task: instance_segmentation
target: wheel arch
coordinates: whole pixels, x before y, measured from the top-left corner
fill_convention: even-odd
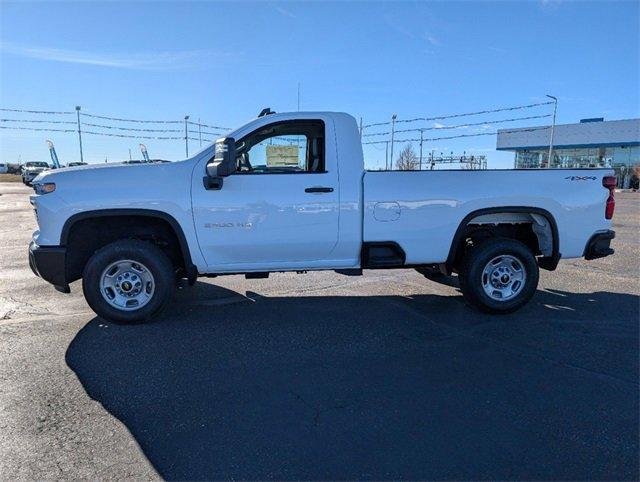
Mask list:
[[[544,217],[550,225],[552,239],[551,242],[551,255],[539,258],[538,263],[541,268],[549,270],[554,270],[557,266],[561,255],[559,251],[559,237],[557,224],[553,215],[548,211],[542,208],[537,207],[515,206],[501,206],[479,209],[471,212],[464,217],[458,226],[452,240],[448,256],[445,265],[446,272],[451,274],[466,229],[475,218],[495,214],[501,214],[512,213],[538,215]]]
[[[197,269],[192,260],[187,239],[181,226],[173,216],[165,212],[156,210],[139,208],[117,208],[113,209],[103,209],[84,211],[70,216],[65,222],[61,232],[60,243],[63,247],[68,245],[73,228],[80,222],[94,219],[118,217],[138,217],[158,220],[166,222],[177,239],[180,253],[183,261],[186,275],[190,282],[194,282],[197,277]]]

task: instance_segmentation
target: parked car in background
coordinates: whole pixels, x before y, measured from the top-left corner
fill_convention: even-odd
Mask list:
[[[50,168],[49,164],[45,162],[36,161],[32,161],[24,164],[21,169],[22,181],[25,185],[31,185],[32,181],[41,173],[47,170]]]
[[[73,167],[89,165],[87,163],[83,162],[71,162],[67,164],[66,167]]]
[[[16,163],[8,163],[7,166],[7,173],[10,174],[21,174],[21,165]]]
[[[3,174],[8,173],[8,164],[4,163],[0,163],[0,174]]]

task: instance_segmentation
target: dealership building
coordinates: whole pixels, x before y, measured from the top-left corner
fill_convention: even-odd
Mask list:
[[[515,169],[540,168],[548,168],[613,167],[618,175],[619,187],[628,187],[631,182],[632,166],[640,166],[640,119],[604,121],[602,117],[593,119],[583,119],[579,123],[555,125],[553,135],[553,149],[551,162],[549,167],[549,148],[551,137],[551,126],[530,127],[498,130],[496,150],[512,151],[515,153],[514,164]]]

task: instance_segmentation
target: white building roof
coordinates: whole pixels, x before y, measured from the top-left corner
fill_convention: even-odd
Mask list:
[[[554,148],[602,147],[629,146],[640,145],[640,119],[586,122],[556,125],[554,131]],[[551,126],[542,126],[512,129],[499,129],[497,137],[497,150],[516,150],[548,148],[550,140]]]

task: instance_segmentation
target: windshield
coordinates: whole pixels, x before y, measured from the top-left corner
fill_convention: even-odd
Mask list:
[[[48,164],[45,162],[27,162],[26,165],[28,167],[48,167]]]

